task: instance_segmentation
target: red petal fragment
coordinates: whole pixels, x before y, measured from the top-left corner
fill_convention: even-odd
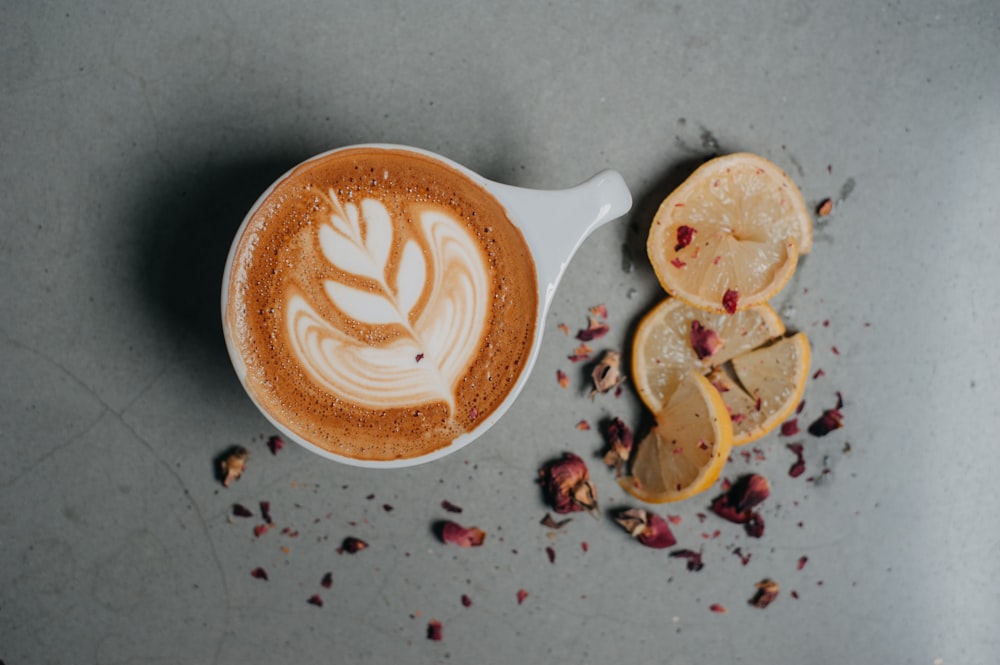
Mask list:
[[[596,487],[590,479],[589,472],[583,460],[575,454],[566,452],[560,459],[547,463],[539,472],[541,486],[546,499],[556,512],[562,514],[584,510],[597,514],[597,494]]]
[[[267,443],[267,445],[272,454],[275,455],[286,446],[282,436],[275,435],[270,437]]]
[[[797,591],[793,590],[789,592],[792,598],[797,599],[799,598],[799,595]]]
[[[565,389],[569,386],[569,377],[566,373],[561,370],[557,370],[556,377],[557,375],[557,380],[560,386]]]
[[[676,257],[669,262],[676,268],[680,269],[686,266],[686,262],[683,261]]]
[[[829,409],[824,411],[823,415],[815,421],[809,426],[808,431],[811,435],[819,437],[825,436],[836,429],[843,427],[843,415],[839,409]]]
[[[670,523],[676,525],[680,524],[682,521],[682,517],[679,515],[667,515],[667,518]]]
[[[733,550],[733,554],[739,557],[742,565],[745,566],[750,562],[752,554],[748,552],[749,553],[744,554],[741,549],[742,548],[738,547]]]
[[[677,241],[674,247],[674,251],[676,252],[688,246],[692,242],[696,229],[686,225],[682,225],[677,228]]]
[[[713,355],[724,343],[716,331],[712,329],[706,328],[697,320],[691,320],[690,340],[691,344],[699,360],[702,360]]]
[[[269,525],[273,523],[270,513],[270,502],[266,501],[261,501],[259,504],[260,510],[263,518]]]
[[[251,576],[257,579],[268,580],[268,575],[264,568],[258,567],[251,571]]]
[[[448,512],[453,513],[462,513],[463,509],[447,500],[443,500],[441,503],[441,507]]]
[[[839,357],[840,353],[839,350],[837,346],[831,346],[831,351],[832,351],[834,355],[838,355]]]
[[[434,641],[441,641],[443,636],[442,633],[442,623],[437,620],[432,620],[428,623],[427,634],[427,639]]]
[[[364,541],[355,537],[346,537],[344,540],[340,548],[337,549],[338,553],[346,552],[350,554],[354,554],[368,547],[368,544]]]
[[[736,312],[738,307],[738,291],[731,289],[727,289],[723,295],[722,302],[724,308],[727,313],[732,314]]]
[[[383,504],[383,510],[386,512],[390,512],[394,510],[394,506],[390,504]]]
[[[808,556],[803,556],[799,558],[797,565],[797,570],[802,570],[805,566],[808,560]]]
[[[608,312],[607,308],[605,304],[599,304],[590,308],[589,312],[591,316],[598,317],[604,319],[608,319]]]
[[[754,538],[759,538],[763,535],[765,527],[763,519],[758,512],[753,512],[749,520],[744,526],[747,535]]]
[[[726,608],[720,604],[716,603],[710,605],[709,609],[714,613],[718,613],[723,614],[727,612]]]
[[[755,595],[749,600],[749,604],[754,607],[762,609],[768,607],[770,603],[774,601],[778,595],[779,589],[779,585],[771,579],[765,579],[755,585],[757,591]]]
[[[558,327],[564,334],[569,335],[571,331],[570,327],[563,323],[559,323]]]
[[[797,418],[793,418],[781,424],[780,433],[783,436],[794,436],[800,432],[797,420]]]
[[[605,464],[616,469],[617,474],[620,475],[631,454],[634,439],[632,430],[620,419],[616,417],[607,424],[606,437],[607,448],[603,460]]]
[[[833,207],[833,203],[830,198],[826,198],[817,205],[816,212],[819,217],[823,217],[828,216],[831,212]]]
[[[687,560],[686,566],[688,571],[697,572],[704,568],[704,564],[702,558],[702,552],[688,549],[682,549],[670,553],[670,558],[682,558]]]
[[[589,545],[587,541],[582,541],[581,543],[581,547],[582,551],[586,553],[587,552],[589,551]]]
[[[557,521],[552,518],[551,514],[547,513],[540,522],[543,526],[556,530],[560,529],[568,523],[572,521],[572,518],[568,518]]]
[[[588,328],[578,331],[577,335],[577,339],[584,342],[588,342],[603,337],[609,332],[610,328],[606,323],[599,322],[596,318],[590,317]]]
[[[461,597],[461,602],[464,607],[469,607],[472,605],[472,601],[470,597],[468,595],[464,594]]]
[[[307,601],[308,603],[317,607],[323,607],[323,599],[317,594],[313,594]]]
[[[579,421],[575,426],[577,430],[584,431],[588,431],[592,428],[588,421],[584,419]]]
[[[799,443],[786,444],[787,448],[796,455],[796,460],[790,468],[789,471],[789,475],[794,478],[800,476],[806,470],[806,466],[803,453],[803,445]]]
[[[245,518],[254,516],[252,512],[241,504],[237,503],[233,504],[232,511],[233,515],[239,517]]]
[[[805,402],[803,399],[797,406],[795,412],[796,415],[800,414],[804,408],[805,406]]]
[[[621,353],[616,351],[606,351],[600,362],[596,365],[592,373],[592,379],[595,387],[590,394],[591,399],[598,393],[605,393],[618,387],[624,382],[626,378],[625,374],[621,371]]]
[[[479,413],[477,408],[476,407],[472,407],[469,412],[469,419],[473,421],[477,419],[478,419]]]
[[[477,527],[464,527],[452,521],[446,521],[441,526],[440,535],[443,542],[453,544],[462,547],[478,547],[482,545],[485,539],[486,535],[485,531]]]
[[[246,448],[239,446],[234,446],[227,451],[219,462],[219,466],[224,487],[229,487],[233,481],[239,480],[245,470],[246,464],[249,454]]]
[[[269,524],[261,524],[256,526],[255,526],[253,530],[255,537],[259,537],[264,534],[269,530]]]
[[[551,564],[555,564],[556,553],[554,549],[550,546],[545,548],[546,554]]]
[[[322,578],[320,583],[324,588],[328,589],[332,587],[333,581],[333,577],[331,572],[327,572]]]
[[[613,519],[642,544],[651,548],[662,549],[676,545],[676,539],[672,533],[666,520],[659,516],[642,509],[628,509],[618,513]]]
[[[523,602],[529,595],[527,591],[523,589],[519,589],[517,592],[517,601],[520,606]]]
[[[825,376],[825,371],[821,368],[815,371],[812,377],[814,380],[819,378],[823,376]]]
[[[421,352],[422,353],[418,353],[415,357],[415,362],[419,363],[425,356],[425,354]]]

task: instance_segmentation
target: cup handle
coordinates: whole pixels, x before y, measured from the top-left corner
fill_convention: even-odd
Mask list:
[[[622,176],[615,170],[605,170],[576,186],[562,190],[536,190],[489,182],[486,187],[505,207],[510,217],[522,232],[534,258],[540,289],[544,299],[544,309],[548,308],[558,284],[571,258],[589,235],[600,226],[627,213],[632,207],[632,196]]]

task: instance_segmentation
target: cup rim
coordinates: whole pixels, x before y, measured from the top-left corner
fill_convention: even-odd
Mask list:
[[[261,404],[247,386],[245,379],[247,371],[245,363],[234,342],[229,327],[227,309],[232,268],[239,244],[252,218],[276,188],[301,167],[339,152],[360,149],[409,152],[429,158],[457,170],[484,190],[501,206],[510,222],[523,233],[523,226],[491,188],[495,183],[465,166],[432,151],[412,146],[388,143],[362,143],[342,146],[318,153],[295,164],[268,186],[249,209],[235,233],[225,263],[222,280],[221,299],[222,326],[228,355],[242,387],[258,411],[285,437],[321,457],[354,467],[388,469],[404,468],[431,462],[461,450],[491,429],[510,408],[523,390],[539,356],[546,303],[546,285],[542,284],[538,273],[535,249],[526,241],[535,272],[538,299],[535,317],[535,328],[526,362],[513,386],[498,406],[473,429],[460,435],[444,446],[419,456],[384,460],[361,459],[339,454],[321,447],[294,432],[275,417]]]

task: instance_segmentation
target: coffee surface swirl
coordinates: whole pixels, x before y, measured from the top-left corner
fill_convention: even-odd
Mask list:
[[[255,209],[236,248],[230,274],[226,329],[245,367],[244,383],[257,402],[287,428],[323,449],[355,459],[380,460],[421,456],[444,446],[488,417],[510,392],[524,368],[533,343],[538,302],[535,270],[524,238],[492,196],[461,173],[429,157],[404,150],[357,148],[322,156],[301,165],[280,182]]]

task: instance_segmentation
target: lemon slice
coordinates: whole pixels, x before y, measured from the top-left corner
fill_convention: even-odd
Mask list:
[[[658,279],[667,292],[699,308],[730,313],[765,302],[779,292],[793,274],[800,254],[808,253],[812,243],[811,215],[797,186],[780,168],[764,158],[748,153],[736,153],[707,161],[664,200],[653,219],[647,242],[647,252]]]
[[[712,368],[784,334],[785,328],[778,315],[770,305],[765,303],[730,315],[706,312],[674,298],[667,298],[642,317],[633,340],[631,364],[634,384],[643,402],[654,414],[659,411],[687,373],[694,370],[706,375]],[[692,342],[692,329],[696,323],[703,331],[714,331],[722,344],[710,355],[701,358]]]
[[[731,450],[732,444],[732,432],[731,421],[720,395],[706,377],[694,371],[686,375],[661,411],[656,414],[656,425],[645,438],[638,443],[631,466],[631,474],[618,480],[622,487],[637,499],[652,503],[661,503],[686,499],[710,487],[718,478]]]

